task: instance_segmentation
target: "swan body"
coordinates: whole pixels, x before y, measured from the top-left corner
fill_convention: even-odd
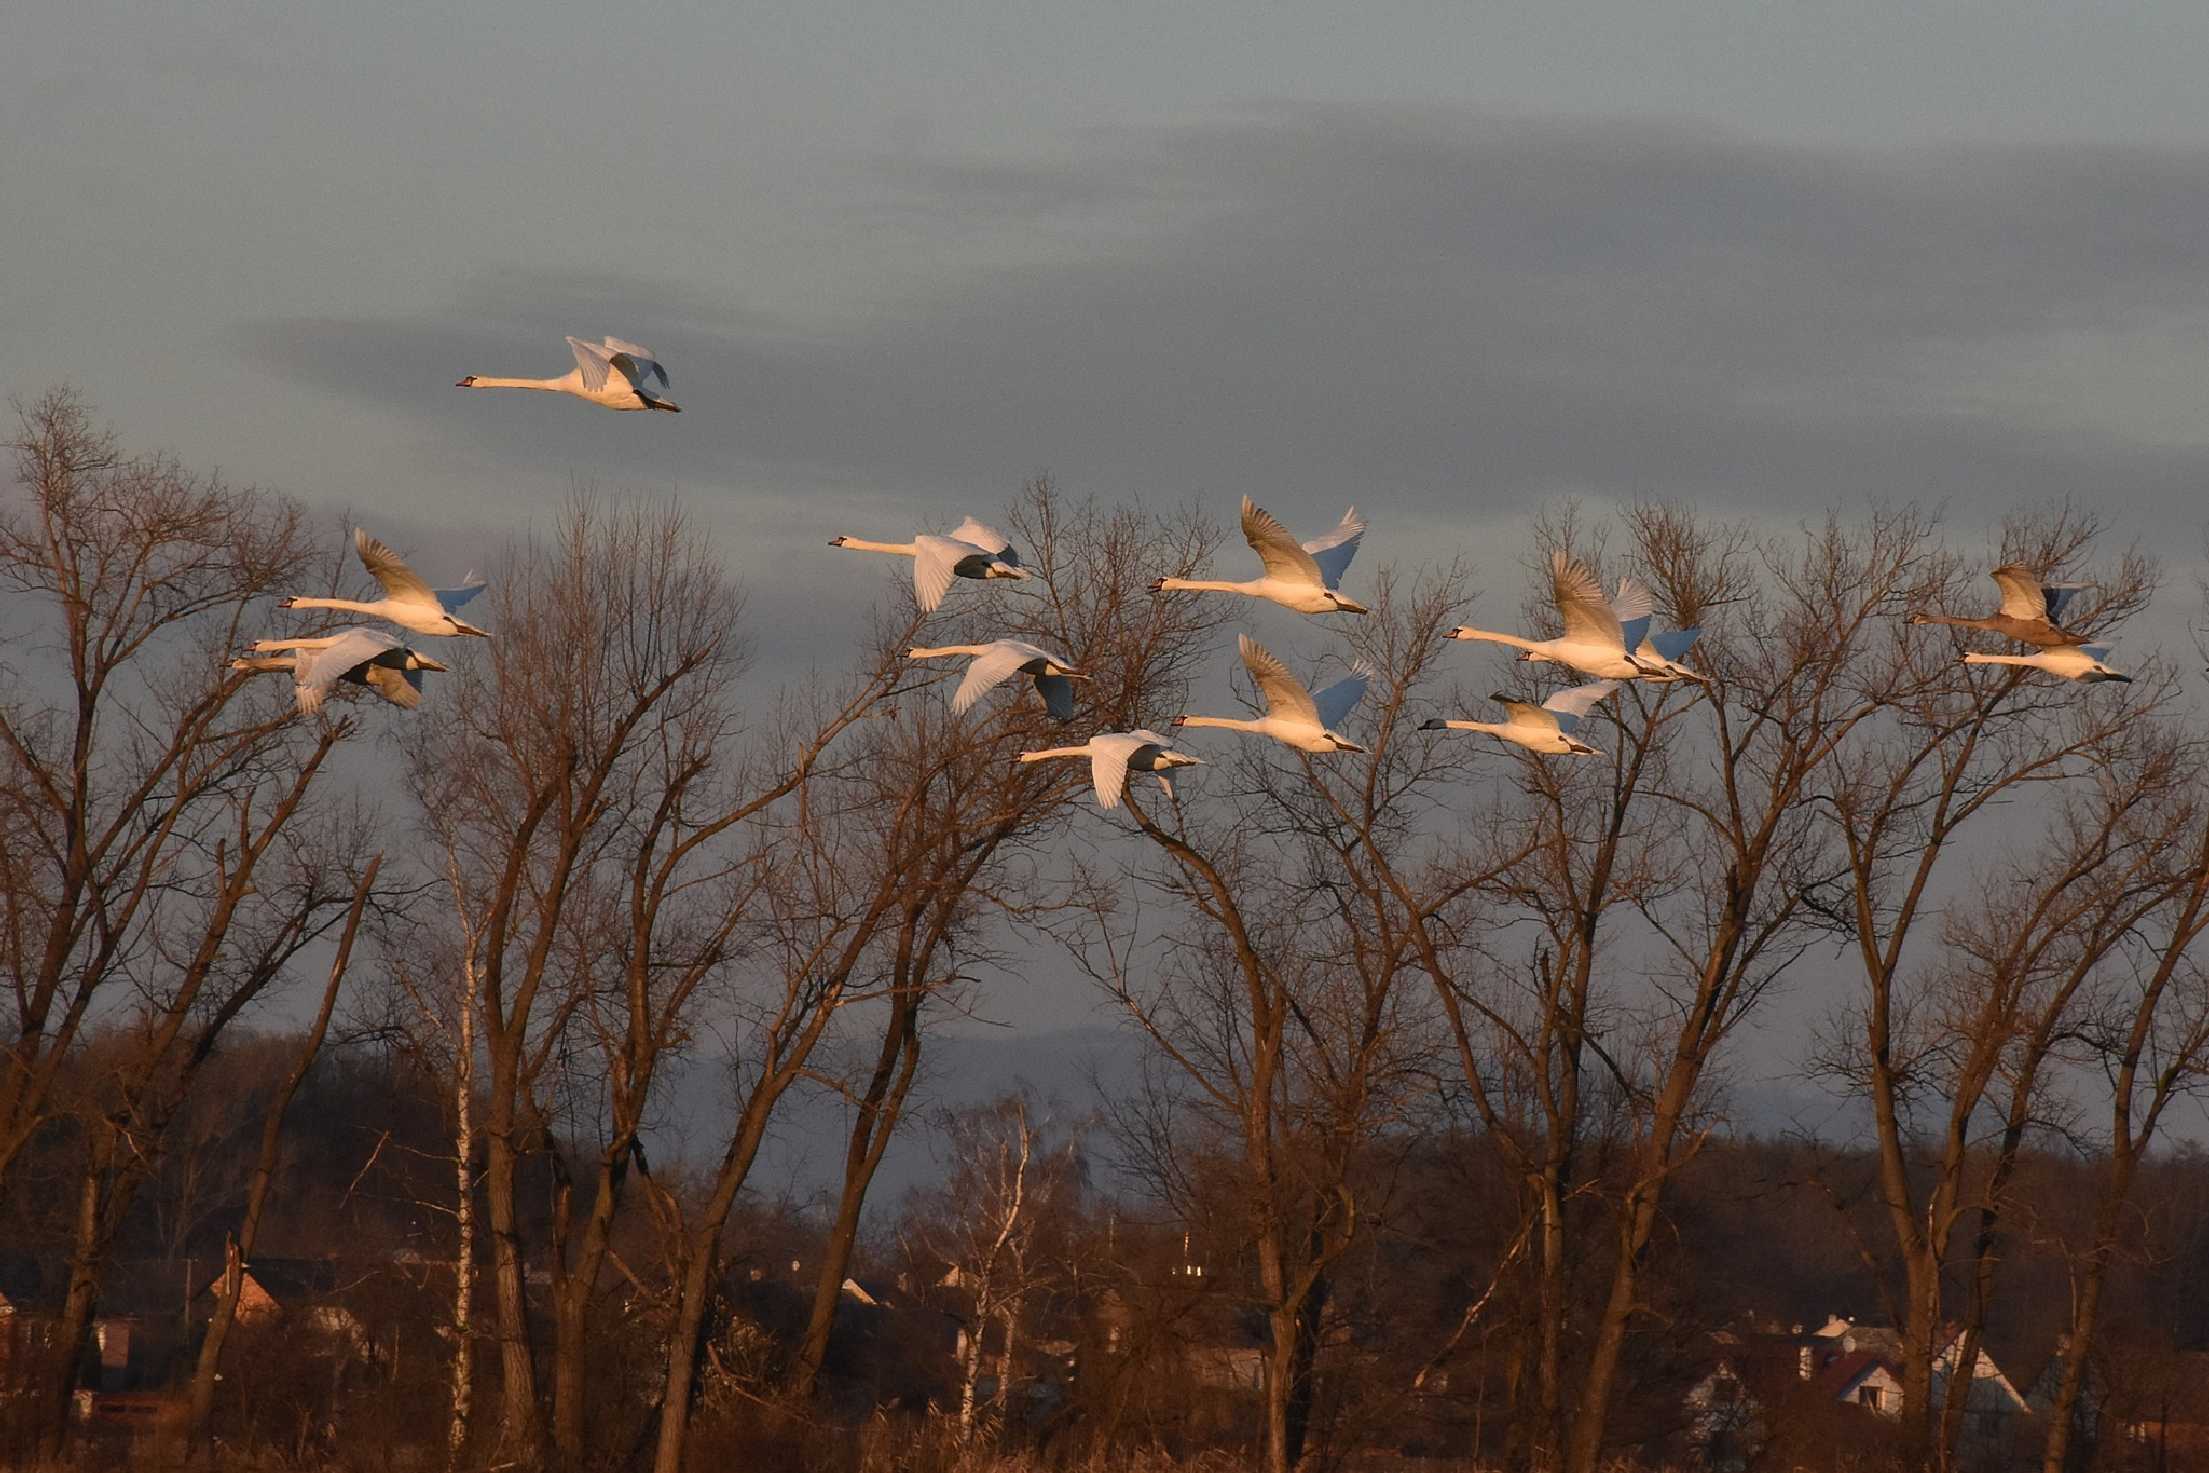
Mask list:
[[[1023,673],[1030,675],[1051,716],[1065,721],[1075,714],[1072,681],[1090,679],[1066,660],[1032,644],[1006,637],[987,644],[910,649],[908,658],[923,659],[969,656],[973,658],[951,701],[953,714],[964,714],[981,696],[1013,675]]]
[[[1146,728],[1129,731],[1100,733],[1085,744],[1020,753],[1019,762],[1086,757],[1091,761],[1093,783],[1101,810],[1117,808],[1121,803],[1129,770],[1152,772],[1170,799],[1173,789],[1166,772],[1175,767],[1203,765],[1200,758],[1171,749],[1171,738]]]
[[[969,517],[947,536],[923,534],[906,543],[884,543],[843,536],[829,540],[832,547],[913,557],[916,601],[923,612],[934,612],[955,578],[985,579],[1026,579],[1034,576],[1021,565],[1021,559],[1004,534]]]
[[[1619,681],[1603,680],[1559,691],[1538,705],[1499,692],[1490,697],[1504,706],[1510,719],[1502,723],[1461,720],[1428,719],[1421,729],[1436,730],[1446,729],[1485,732],[1538,753],[1561,755],[1603,755],[1599,750],[1572,735],[1595,705],[1618,689]]]
[[[2090,585],[2077,582],[2046,582],[2021,564],[2008,564],[1993,570],[1991,576],[2003,594],[1997,613],[1982,617],[1967,617],[1919,611],[1908,616],[1911,624],[1937,624],[1987,631],[2042,648],[2086,645],[2089,636],[2064,630],[2054,623],[2078,591]]]
[[[1968,665],[2008,665],[2032,668],[2070,680],[2092,683],[2106,681],[2130,682],[2133,677],[2114,671],[2106,662],[2110,651],[2107,645],[2081,644],[2046,648],[2024,656],[2000,655],[1966,652],[1961,661]]]
[[[1553,594],[1565,631],[1557,638],[1542,641],[1461,626],[1450,631],[1449,638],[1499,643],[1521,650],[1520,659],[1532,662],[1552,661],[1597,678],[1624,680],[1647,676],[1653,671],[1636,654],[1645,639],[1654,609],[1653,595],[1633,580],[1622,580],[1620,608],[1607,601],[1591,569],[1559,550],[1552,555]]]
[[[256,641],[253,647],[257,655],[232,660],[232,669],[260,672],[287,671],[293,675],[298,710],[305,715],[319,710],[338,681],[361,685],[402,709],[414,709],[422,700],[422,671],[445,671],[448,667],[407,647],[398,638],[382,630],[361,626],[320,637]]]
[[[325,608],[348,611],[385,619],[417,634],[488,636],[488,632],[458,619],[453,612],[475,598],[487,584],[472,571],[459,588],[434,591],[387,544],[356,527],[353,541],[363,565],[384,589],[385,598],[368,602],[292,595],[280,601],[280,608]]]
[[[1339,582],[1354,556],[1367,525],[1352,506],[1335,528],[1315,539],[1299,543],[1274,517],[1245,496],[1241,505],[1241,529],[1246,540],[1262,561],[1265,576],[1243,582],[1165,577],[1150,584],[1152,592],[1189,591],[1230,592],[1266,599],[1301,614],[1368,613],[1366,607],[1338,593]]]
[[[1266,699],[1267,715],[1253,720],[1182,715],[1173,719],[1175,728],[1220,728],[1268,736],[1298,750],[1314,753],[1347,752],[1363,753],[1367,750],[1332,729],[1349,714],[1365,693],[1372,672],[1361,664],[1351,675],[1314,694],[1272,654],[1245,635],[1238,638],[1240,654],[1255,684]]]
[[[575,367],[565,375],[544,379],[467,375],[455,383],[464,388],[510,388],[564,393],[613,410],[681,412],[680,407],[667,397],[670,385],[666,371],[648,349],[611,337],[596,341],[569,336],[566,340],[575,359]]]

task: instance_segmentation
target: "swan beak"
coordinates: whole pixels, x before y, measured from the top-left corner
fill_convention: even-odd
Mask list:
[[[456,381],[455,387],[474,387],[476,380],[476,375],[468,375]]]
[[[278,608],[289,609],[296,606],[297,596],[286,596],[279,601]]]
[[[1369,614],[1370,610],[1366,606],[1347,599],[1342,598],[1338,595],[1336,599],[1336,611],[1362,615]]]
[[[1468,637],[1466,626],[1458,626],[1453,628],[1443,637],[1454,640],[1462,640]]]
[[[1152,580],[1148,585],[1148,591],[1155,594],[1163,592],[1164,577],[1160,577]]]
[[[1174,717],[1170,723],[1171,727],[1177,729],[1184,727],[1187,719],[1185,713]]]
[[[1369,749],[1361,745],[1336,738],[1337,751],[1359,754],[1367,754]]]
[[[2111,673],[2105,677],[2107,679],[2124,683],[2132,683],[2133,678],[2127,675]]]
[[[1446,721],[1441,718],[1430,718],[1421,723],[1420,730],[1446,730]]]
[[[840,535],[829,540],[828,545],[832,547],[841,547],[845,545],[847,538]]]

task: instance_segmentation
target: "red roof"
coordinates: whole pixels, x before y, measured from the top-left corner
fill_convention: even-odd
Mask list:
[[[1813,1379],[1813,1384],[1823,1394],[1837,1399],[1846,1395],[1850,1389],[1873,1369],[1884,1367],[1892,1377],[1895,1371],[1879,1353],[1870,1351],[1857,1351],[1844,1354],[1827,1363]]]

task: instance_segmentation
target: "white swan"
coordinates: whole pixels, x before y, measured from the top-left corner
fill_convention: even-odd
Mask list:
[[[1268,714],[1256,720],[1183,715],[1173,718],[1175,728],[1219,728],[1265,735],[1301,751],[1316,753],[1343,752],[1363,753],[1367,750],[1331,729],[1357,705],[1367,688],[1372,671],[1358,664],[1351,675],[1313,695],[1275,656],[1245,635],[1237,638],[1242,659],[1266,701]]]
[[[1559,691],[1538,705],[1498,692],[1491,696],[1511,714],[1507,723],[1491,723],[1468,720],[1428,719],[1421,729],[1432,730],[1444,729],[1486,732],[1539,753],[1566,755],[1602,755],[1599,750],[1571,735],[1595,705],[1618,689],[1619,681],[1603,680]]]
[[[1651,673],[1636,654],[1645,639],[1655,604],[1647,589],[1629,579],[1621,582],[1622,609],[1605,600],[1600,584],[1587,566],[1559,551],[1552,554],[1553,595],[1565,629],[1559,638],[1542,641],[1461,626],[1450,631],[1449,638],[1500,643],[1522,650],[1521,659],[1535,662],[1554,661],[1598,678],[1631,679]]]
[[[1166,772],[1174,767],[1202,765],[1202,759],[1171,749],[1170,738],[1146,728],[1129,731],[1100,733],[1083,745],[1020,753],[1017,761],[1028,762],[1060,758],[1090,758],[1092,777],[1100,808],[1109,810],[1120,806],[1129,770],[1151,771],[1170,799],[1173,789]]]
[[[911,648],[908,658],[925,659],[964,656],[974,657],[952,699],[953,714],[964,714],[981,696],[1016,673],[1030,674],[1051,716],[1067,720],[1075,714],[1072,681],[1092,678],[1074,668],[1071,662],[1024,641],[1006,638],[986,644]]]
[[[2090,683],[2106,681],[2131,682],[2132,678],[2110,668],[2106,662],[2111,648],[2100,643],[2045,648],[2024,656],[1986,654],[1967,652],[1962,657],[1962,663],[1969,665],[2009,665],[2037,669],[2066,679]]]
[[[444,664],[414,651],[388,632],[363,626],[320,637],[255,641],[256,652],[283,652],[233,659],[232,669],[257,672],[288,671],[293,675],[298,710],[308,715],[320,709],[336,683],[341,680],[372,689],[385,700],[407,710],[418,706],[422,697],[422,671],[446,671]]]
[[[577,365],[564,376],[542,379],[466,375],[455,386],[467,388],[512,388],[564,393],[614,410],[682,412],[667,396],[670,386],[667,372],[647,348],[609,337],[597,342],[570,336],[566,338]]]
[[[907,544],[874,542],[846,536],[831,538],[829,546],[913,557],[916,601],[923,612],[934,612],[956,576],[974,579],[1026,579],[1033,576],[1020,565],[1020,557],[1003,534],[969,516],[947,536],[920,534]]]
[[[1152,581],[1151,592],[1192,591],[1223,591],[1263,598],[1303,614],[1368,613],[1367,608],[1335,591],[1368,526],[1353,506],[1330,533],[1300,544],[1274,517],[1245,495],[1241,505],[1241,528],[1245,538],[1265,567],[1265,576],[1242,582],[1168,577]]]
[[[302,596],[285,597],[278,606],[285,608],[325,608],[349,611],[385,619],[413,632],[434,635],[470,635],[488,638],[488,632],[457,619],[452,612],[475,598],[487,584],[471,571],[458,589],[433,590],[386,544],[356,527],[353,543],[363,564],[385,591],[385,598],[370,602]]]

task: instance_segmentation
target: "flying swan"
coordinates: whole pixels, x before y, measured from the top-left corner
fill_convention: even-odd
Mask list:
[[[1339,581],[1354,557],[1367,525],[1352,506],[1338,525],[1323,536],[1300,543],[1270,514],[1245,495],[1241,504],[1241,528],[1245,538],[1265,567],[1265,576],[1242,582],[1168,577],[1152,581],[1151,592],[1192,591],[1222,591],[1263,598],[1300,613],[1319,614],[1338,612],[1365,614],[1369,609],[1337,592]]]
[[[422,671],[446,671],[446,666],[405,646],[398,638],[382,630],[361,626],[320,637],[255,641],[253,649],[261,654],[233,659],[232,669],[256,672],[288,671],[293,675],[298,711],[309,715],[319,710],[338,681],[364,686],[403,710],[417,708],[422,698]]]
[[[1522,650],[1521,659],[1533,662],[1553,661],[1598,678],[1633,679],[1653,672],[1636,654],[1644,642],[1654,610],[1654,598],[1645,587],[1632,580],[1621,580],[1621,606],[1608,602],[1590,568],[1559,550],[1552,554],[1553,595],[1565,629],[1560,637],[1542,641],[1461,626],[1450,631],[1449,638],[1500,643]]]
[[[1665,632],[1648,631],[1632,653],[1640,672],[1636,678],[1652,683],[1692,682],[1707,684],[1705,676],[1680,662],[1700,638],[1700,628],[1688,628]],[[1651,623],[1656,601],[1653,592],[1630,575],[1623,575],[1610,605],[1620,622],[1622,639],[1628,627],[1640,620],[1645,628]],[[1520,657],[1530,663],[1550,662],[1553,657],[1546,652],[1529,651]]]
[[[913,557],[916,601],[923,612],[934,612],[956,576],[973,579],[1026,579],[1032,576],[1021,564],[1020,557],[1003,534],[969,516],[947,536],[919,534],[909,543],[874,542],[846,536],[831,538],[829,546]]]
[[[434,635],[469,635],[488,638],[488,632],[457,619],[452,612],[477,597],[487,583],[471,571],[458,589],[433,590],[385,543],[356,527],[353,541],[363,565],[385,591],[385,598],[370,602],[302,596],[285,597],[278,605],[284,608],[325,608],[349,611],[385,619],[413,632]]]
[[[922,659],[973,656],[965,676],[952,697],[953,714],[964,714],[988,691],[1019,672],[1030,675],[1051,716],[1063,720],[1075,715],[1072,681],[1091,679],[1068,661],[1037,646],[1006,637],[986,644],[910,649],[909,658]]]
[[[1171,724],[1177,728],[1219,728],[1265,735],[1301,751],[1316,753],[1343,752],[1363,753],[1367,750],[1332,729],[1361,701],[1373,672],[1361,663],[1351,675],[1314,694],[1273,655],[1244,634],[1237,638],[1241,657],[1267,704],[1267,715],[1254,719],[1177,715]]]
[[[2114,671],[2106,663],[2110,650],[2108,646],[2096,644],[2082,644],[2043,649],[2026,656],[1999,655],[1968,652],[1962,656],[1962,663],[1969,665],[2006,665],[2033,668],[2066,679],[2090,683],[2106,681],[2131,682],[2132,677]]]
[[[1173,789],[1166,772],[1174,767],[1203,765],[1201,759],[1171,749],[1171,738],[1145,728],[1130,731],[1100,733],[1083,745],[1020,753],[1019,762],[1085,757],[1090,758],[1093,782],[1101,810],[1120,807],[1129,770],[1152,772],[1170,799]]]
[[[1911,624],[1939,624],[1987,631],[2042,648],[2085,645],[2090,637],[2061,629],[2054,622],[2077,593],[2089,584],[2077,582],[2046,582],[2021,564],[2010,564],[1994,569],[1990,575],[2003,593],[1997,613],[1983,617],[1969,617],[1919,611],[1908,616]]]
[[[1486,732],[1538,753],[1562,755],[1603,755],[1598,749],[1572,736],[1592,708],[1619,688],[1619,681],[1603,680],[1559,691],[1538,705],[1498,692],[1490,697],[1506,708],[1510,719],[1502,724],[1467,720],[1428,719],[1421,729]]]
[[[565,375],[544,379],[497,377],[470,374],[457,381],[455,386],[467,388],[512,388],[564,393],[613,410],[681,412],[680,407],[666,397],[670,386],[667,372],[648,349],[611,337],[595,342],[570,336],[566,338],[577,365]]]

